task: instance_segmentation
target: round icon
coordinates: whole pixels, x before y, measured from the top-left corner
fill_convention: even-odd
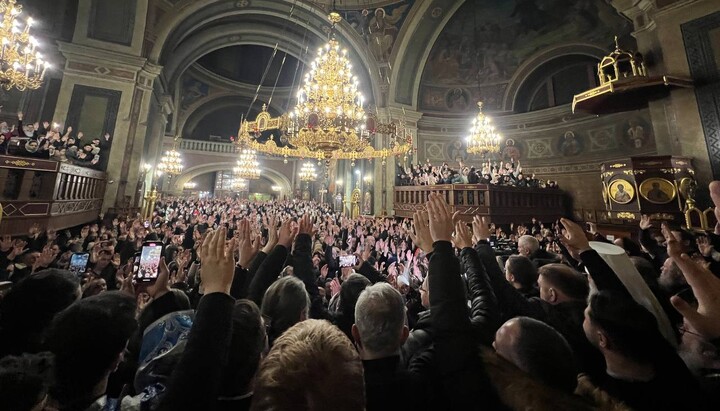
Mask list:
[[[629,181],[622,179],[616,179],[609,184],[608,190],[608,194],[611,200],[619,204],[626,204],[630,203],[633,199],[635,194],[634,190],[634,186]]]
[[[666,204],[672,202],[676,196],[676,189],[673,183],[663,178],[649,178],[641,183],[639,187],[639,191],[642,197],[649,202],[655,204]]]

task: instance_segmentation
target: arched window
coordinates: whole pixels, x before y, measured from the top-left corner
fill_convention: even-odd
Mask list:
[[[593,57],[584,55],[571,55],[557,58],[545,63],[532,72],[522,84],[515,100],[515,111],[519,113],[535,111],[571,103],[575,95],[597,86],[597,66],[598,60]]]

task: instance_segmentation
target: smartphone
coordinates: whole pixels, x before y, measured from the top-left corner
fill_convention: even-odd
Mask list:
[[[132,275],[134,279],[137,279],[137,275],[139,270],[140,258],[141,254],[142,253],[138,252],[134,254],[133,259],[133,268]]]
[[[70,261],[69,270],[79,275],[84,273],[86,271],[89,258],[89,253],[74,253],[71,257]]]
[[[346,256],[341,256],[339,257],[340,267],[352,267],[356,265],[356,256],[354,255],[344,255]]]
[[[497,244],[497,236],[495,235],[491,235],[489,239],[489,243],[491,247],[495,247]]]
[[[137,273],[135,278],[137,282],[153,282],[157,279],[159,272],[159,265],[161,257],[163,254],[163,244],[159,242],[148,242],[144,243],[140,253],[140,258],[136,259],[137,263]]]

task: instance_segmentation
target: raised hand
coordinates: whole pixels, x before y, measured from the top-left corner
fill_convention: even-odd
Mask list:
[[[433,242],[442,241],[451,241],[453,229],[453,217],[450,211],[450,209],[443,196],[436,193],[431,193],[427,205],[429,217],[429,227]]]
[[[200,250],[200,254],[203,265],[200,272],[205,294],[209,294],[215,292],[221,292],[229,295],[234,274],[235,264],[234,256],[235,240],[231,239],[229,249],[227,252],[225,241],[227,234],[226,228],[224,227],[217,231],[212,231],[205,240]]]
[[[589,242],[585,233],[581,226],[572,221],[562,217],[561,221],[565,229],[559,238],[566,247],[573,249],[578,253],[585,251],[590,249]]]
[[[326,264],[322,266],[320,270],[320,278],[324,280],[326,279],[329,271],[329,268],[327,264]]]
[[[429,219],[428,212],[424,211],[415,211],[413,219],[413,228],[415,229],[409,232],[411,239],[415,245],[426,253],[432,252],[433,248],[433,242],[429,227]]]
[[[298,233],[298,228],[293,226],[293,220],[287,219],[281,224],[278,241],[278,244],[285,246],[288,250],[291,247],[295,238]]]
[[[642,215],[639,223],[639,227],[643,230],[649,229],[652,228],[652,223],[649,216],[647,215]]]
[[[472,236],[468,227],[466,223],[462,221],[458,221],[455,225],[455,232],[453,238],[453,242],[456,248],[462,249],[468,247],[472,247]]]
[[[338,294],[341,290],[341,286],[339,282],[338,278],[333,278],[330,283],[329,286],[331,290],[331,296],[333,297]]]
[[[699,250],[703,256],[707,257],[711,257],[714,250],[714,246],[712,245],[707,237],[703,236],[702,237],[698,237],[698,238],[696,242],[699,249]]]
[[[170,292],[169,281],[170,274],[167,266],[164,257],[161,257],[158,269],[158,276],[155,282],[149,286],[148,286],[146,290],[150,297],[157,299],[168,292]]]
[[[473,229],[473,235],[476,241],[483,241],[481,240],[488,241],[490,238],[490,230],[488,227],[488,223],[486,217],[481,217],[477,215],[474,216],[472,225]]]
[[[666,246],[668,255],[675,261],[679,259],[683,251],[683,247],[676,237],[675,237],[666,224],[662,224],[661,229],[662,233],[665,238],[666,242]]]
[[[306,234],[312,236],[317,232],[312,221],[309,215],[305,214],[299,221],[298,230],[299,228],[299,234]]]
[[[691,307],[685,300],[677,296],[671,297],[671,303],[692,327],[708,341],[720,338],[720,280],[710,270],[695,262],[684,253],[677,257],[673,257],[673,261],[677,264],[691,287],[698,302],[698,308]]]
[[[249,266],[258,253],[260,248],[261,237],[257,236],[253,242],[249,221],[244,219],[240,222],[239,236],[238,240],[239,244],[239,263],[241,267],[246,268]]]

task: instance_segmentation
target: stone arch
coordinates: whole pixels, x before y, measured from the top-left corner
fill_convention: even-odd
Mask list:
[[[274,0],[254,0],[250,3],[245,1],[225,2],[217,2],[213,0],[186,0],[178,3],[171,13],[168,13],[159,21],[156,40],[149,53],[149,60],[167,67],[164,76],[167,84],[171,89],[177,85],[172,80],[177,80],[178,65],[189,58],[180,54],[177,49],[190,42],[190,37],[202,32],[215,29],[208,26],[219,19],[237,16],[247,16],[247,24],[231,23],[235,34],[246,32],[245,37],[261,32],[265,33],[245,44],[255,44],[273,47],[277,41],[279,49],[282,45],[288,53],[297,53],[300,48],[297,43],[303,36],[288,36],[281,33],[284,22],[290,27],[301,22],[308,30],[310,42],[316,44],[326,39],[325,29],[329,27],[326,16],[326,12],[314,5],[303,2],[282,2]],[[373,99],[378,106],[382,97],[381,88],[381,80],[377,62],[364,41],[356,31],[345,22],[337,26],[337,35],[340,41],[353,52],[357,66],[365,68],[358,75],[369,87]],[[219,46],[205,43],[196,43],[194,49],[209,51]],[[279,24],[261,23],[262,19],[270,18],[280,22]],[[246,30],[245,26],[255,24],[263,27]],[[292,21],[288,19],[291,6],[295,8]],[[233,31],[224,33],[227,46],[228,37],[233,37]],[[184,52],[198,55],[197,51],[190,47]]]
[[[398,51],[394,59],[396,68],[392,75],[389,101],[399,106],[406,106],[416,110],[419,102],[419,91],[423,72],[433,46],[447,24],[465,0],[438,0],[433,2],[429,1],[416,3],[415,7],[419,7],[415,12],[413,20],[405,24],[395,44]],[[439,9],[441,15],[434,17]]]
[[[230,170],[237,164],[229,162],[221,162],[205,164],[200,165],[186,169],[183,173],[172,180],[170,190],[172,192],[178,192],[182,191],[184,184],[190,181],[197,176],[208,173],[226,170]],[[273,184],[281,187],[283,192],[290,193],[292,188],[290,180],[284,175],[268,167],[261,167],[261,176],[272,182]]]
[[[181,114],[178,119],[177,134],[181,136],[185,136],[186,128],[190,130],[206,115],[219,109],[230,106],[239,105],[247,107],[252,103],[252,97],[240,95],[230,92],[217,93],[204,97],[191,105],[188,109]],[[271,114],[276,115],[282,112],[283,108],[275,101],[268,109]],[[256,107],[259,111],[262,102],[256,102]]]
[[[576,55],[592,57],[601,60],[607,53],[607,51],[595,45],[583,43],[570,43],[556,45],[539,51],[524,61],[515,72],[509,82],[503,100],[503,107],[505,111],[513,112],[516,107],[518,94],[522,87],[524,82],[537,70],[542,68],[545,64],[559,58]]]

